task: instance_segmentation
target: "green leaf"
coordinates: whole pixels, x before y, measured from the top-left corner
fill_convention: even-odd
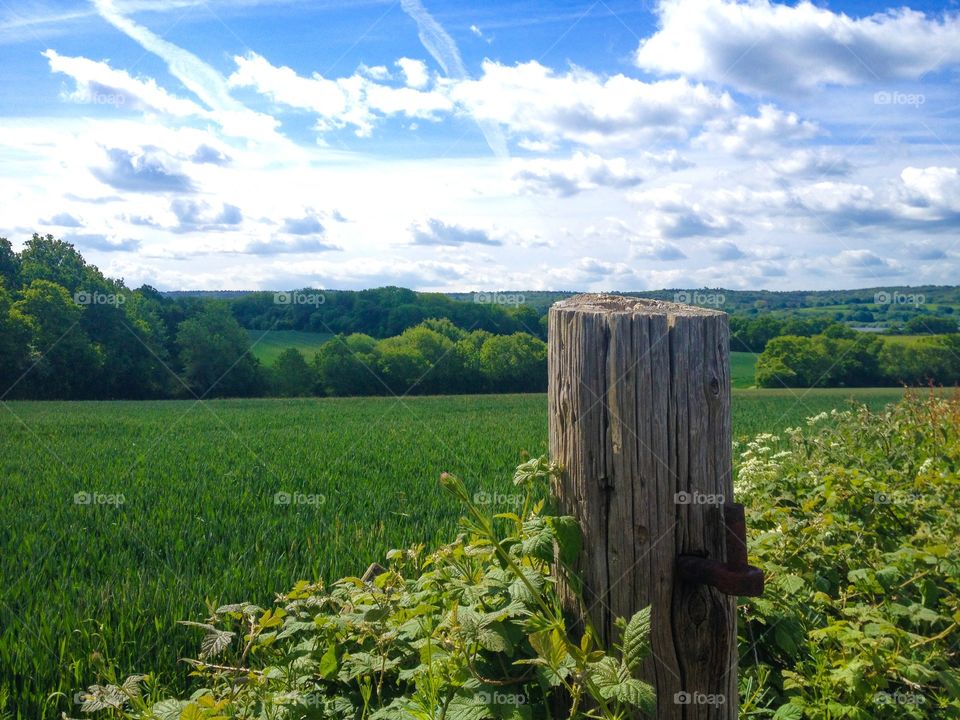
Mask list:
[[[631,670],[635,669],[650,653],[651,606],[649,606],[634,614],[624,629],[622,647],[624,664]]]
[[[646,713],[653,713],[656,708],[656,694],[653,688],[643,681],[634,678],[630,678],[617,684],[614,688],[614,697],[621,702],[637,708]]]
[[[331,642],[324,654],[320,659],[317,671],[320,677],[327,679],[333,677],[336,673],[338,669],[338,663],[336,651],[336,646]]]
[[[583,540],[582,528],[576,518],[569,516],[561,516],[557,517],[548,517],[547,522],[552,528],[557,541],[559,561],[569,567],[574,563],[582,550]]]
[[[802,720],[803,716],[803,711],[800,706],[788,703],[780,707],[773,716],[773,720]]]

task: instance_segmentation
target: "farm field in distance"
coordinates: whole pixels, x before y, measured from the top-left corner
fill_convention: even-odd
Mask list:
[[[176,621],[205,617],[209,604],[248,600],[265,606],[299,579],[333,578],[360,573],[389,549],[423,542],[433,546],[453,538],[458,507],[437,485],[442,470],[461,475],[471,489],[510,509],[511,475],[522,451],[546,453],[546,399],[544,395],[486,395],[439,397],[338,399],[121,402],[12,402],[0,414],[0,502],[6,509],[0,525],[0,575],[6,580],[0,598],[0,715],[32,720],[77,714],[72,695],[95,678],[101,658],[113,658],[120,673],[155,672],[171,684],[183,674],[177,658],[196,656],[200,635]],[[737,440],[802,424],[805,417],[843,405],[850,396],[877,408],[902,396],[901,389],[819,390],[736,390],[733,408],[734,434]],[[48,703],[43,699],[57,689],[64,694]]]
[[[309,361],[325,342],[332,338],[333,334],[291,330],[259,330],[247,329],[251,344],[251,353],[265,365],[270,366],[285,349],[294,348],[300,351]]]

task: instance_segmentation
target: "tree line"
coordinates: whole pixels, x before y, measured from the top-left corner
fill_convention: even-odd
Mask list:
[[[960,334],[956,333],[917,338],[907,342],[890,342],[873,334],[854,331],[845,325],[833,324],[820,333],[808,336],[782,335],[768,340],[756,363],[756,382],[759,387],[858,387],[934,384],[953,385],[960,383]]]
[[[171,298],[146,285],[131,291],[122,281],[107,278],[68,242],[35,234],[18,254],[5,238],[0,238],[0,399],[129,399],[285,395],[329,395],[544,391],[546,386],[546,346],[540,338],[517,329],[540,320],[500,306],[477,306],[487,325],[502,333],[481,329],[463,330],[448,318],[414,320],[423,308],[409,312],[418,294],[397,287],[341,295],[365,320],[357,325],[385,333],[394,325],[403,329],[395,336],[380,338],[351,330],[326,343],[310,362],[294,349],[286,351],[272,367],[265,367],[250,352],[250,338],[241,323],[251,305],[262,308],[267,294],[275,306],[272,293],[258,293],[230,302],[186,295]],[[477,310],[464,302],[466,320],[476,325]],[[327,315],[326,327],[343,327]]]
[[[322,302],[278,302],[275,293],[254,292],[220,300],[183,292],[172,297],[145,285],[133,291],[86,262],[69,242],[36,234],[16,253],[8,240],[0,238],[0,399],[141,399],[156,398],[512,392],[543,392],[546,388],[546,318],[531,307],[457,301],[443,295],[392,287],[361,291],[299,291],[294,297],[322,298]],[[931,382],[953,384],[960,381],[955,317],[919,316],[907,322],[905,331],[947,333],[896,345],[823,317],[732,316],[730,349],[759,353],[756,384],[766,387],[897,385]],[[246,329],[297,329],[337,333],[312,358],[289,348],[268,368],[252,355]]]
[[[815,316],[807,318],[791,317],[778,317],[774,315],[765,315],[754,317],[733,315],[730,319],[731,350],[758,353],[762,353],[772,339],[783,336],[811,337],[823,333],[834,326],[855,332],[845,324],[827,316]],[[924,314],[915,316],[883,334],[892,335],[906,334],[925,335],[958,333],[958,319],[950,314],[940,315]],[[953,308],[945,308],[944,313]],[[870,336],[869,332],[860,334]]]

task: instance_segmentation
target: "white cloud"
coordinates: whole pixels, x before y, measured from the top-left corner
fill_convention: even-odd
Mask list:
[[[452,111],[452,103],[443,93],[436,91],[421,91],[411,87],[395,88],[374,82],[358,74],[346,78],[328,79],[318,74],[308,78],[299,75],[289,67],[275,67],[259,55],[251,54],[245,57],[235,56],[237,70],[229,77],[229,84],[234,87],[250,87],[281,105],[310,111],[318,115],[317,128],[320,132],[352,126],[359,137],[369,137],[380,116],[400,115],[425,119],[434,119],[439,111]]]
[[[960,62],[960,18],[953,13],[939,19],[906,8],[891,10],[856,19],[806,2],[790,5],[761,0],[661,0],[658,11],[660,27],[655,34],[641,42],[635,57],[638,65],[646,70],[670,74],[676,73],[732,86],[748,91],[778,95],[808,91],[823,85],[851,85],[916,78],[931,71]]]
[[[54,215],[48,219],[39,221],[41,224],[48,225],[54,225],[62,227],[82,227],[83,223],[71,214],[65,212],[61,212]]]
[[[424,89],[429,83],[429,74],[425,63],[420,60],[403,57],[395,62],[402,72],[407,86],[417,89]]]
[[[571,158],[562,160],[545,160],[519,161],[515,163],[516,169],[513,176],[526,191],[537,193],[551,193],[566,197],[599,187],[622,188],[634,187],[643,181],[642,175],[623,158],[605,159],[597,154],[577,152]]]
[[[695,144],[715,150],[721,150],[737,157],[753,157],[771,155],[778,152],[780,148],[811,139],[819,133],[819,129],[815,123],[802,120],[795,113],[783,111],[771,105],[762,105],[757,116],[741,115],[735,117],[714,119],[706,122],[704,131],[694,140]]]
[[[536,61],[509,66],[488,60],[483,62],[483,75],[479,79],[457,83],[450,89],[451,97],[476,117],[505,125],[512,133],[545,141],[567,140],[591,147],[634,146],[640,142],[685,138],[691,129],[708,119],[733,111],[735,104],[729,95],[680,79],[649,83],[619,74],[605,78],[579,68],[560,74]]]
[[[118,190],[137,192],[193,192],[195,188],[193,181],[185,174],[177,170],[174,161],[165,153],[154,148],[142,148],[136,151],[130,151],[118,148],[105,149],[106,165],[91,167],[91,173],[100,181]]]
[[[242,252],[257,255],[276,255],[338,251],[342,249],[334,244],[329,243],[318,237],[305,236],[285,240],[274,240],[270,241],[262,240],[253,241],[244,246]]]
[[[724,212],[715,205],[711,206],[699,199],[691,186],[686,184],[672,184],[664,187],[630,193],[631,200],[639,206],[641,216],[649,231],[659,237],[673,239],[692,237],[722,237],[743,232],[745,227],[739,220]]]
[[[497,246],[503,244],[501,240],[492,236],[488,231],[474,228],[467,228],[453,224],[449,224],[434,218],[430,218],[423,224],[415,224],[410,228],[414,245],[443,246],[460,246],[468,244]]]
[[[112,69],[107,62],[96,62],[87,58],[63,56],[49,48],[41,54],[48,59],[51,71],[68,75],[76,82],[76,90],[67,95],[67,99],[80,104],[108,104],[125,109],[156,112],[176,117],[207,116],[206,111],[194,102],[173,96],[163,89],[152,79],[138,79],[121,70]]]

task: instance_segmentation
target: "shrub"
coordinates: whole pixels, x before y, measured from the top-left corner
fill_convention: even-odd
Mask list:
[[[563,707],[570,717],[620,718],[654,709],[653,688],[634,677],[634,671],[649,652],[649,609],[621,624],[623,642],[615,655],[597,647],[589,627],[578,642],[571,639],[555,586],[554,569],[565,573],[581,546],[580,528],[573,518],[546,513],[540,486],[556,470],[541,457],[520,465],[515,476],[518,512],[488,516],[471,498],[462,480],[445,474],[441,483],[464,503],[463,533],[452,543],[428,555],[422,546],[388,553],[389,568],[371,567],[363,578],[349,577],[332,584],[300,582],[268,610],[245,602],[219,607],[206,621],[186,623],[204,632],[198,659],[189,661],[204,686],[186,699],[160,699],[150,676],[137,676],[88,688],[82,709],[114,717],[163,720],[290,719],[386,720],[392,718],[471,720],[545,717],[547,707]]]
[[[769,582],[764,597],[749,599],[742,608],[740,631],[742,717],[823,720],[831,719],[940,718],[960,716],[960,655],[957,645],[960,616],[960,512],[960,399],[910,397],[875,414],[862,407],[809,419],[810,431],[788,430],[784,439],[761,435],[743,450],[735,488],[747,508],[751,552]]]

